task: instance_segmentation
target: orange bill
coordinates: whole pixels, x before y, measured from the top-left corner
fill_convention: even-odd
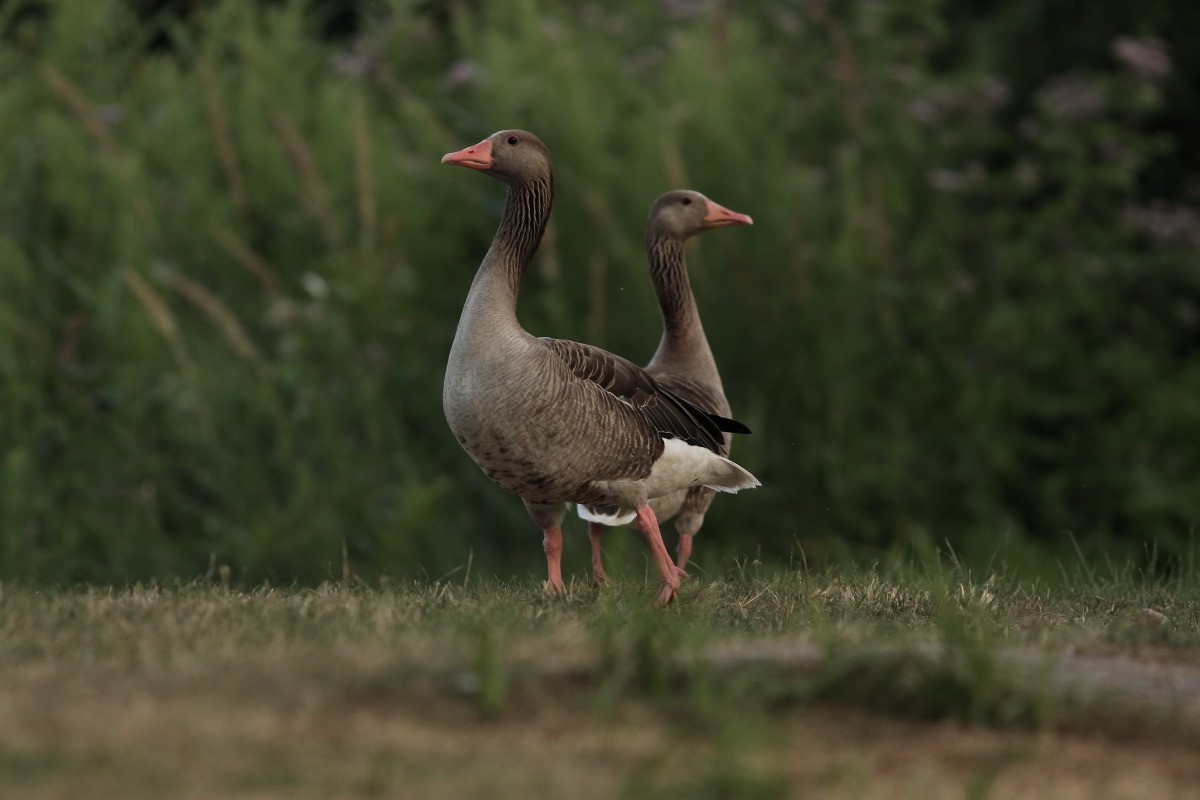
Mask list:
[[[706,228],[736,225],[752,225],[753,221],[750,216],[732,211],[708,199],[707,204],[708,212],[704,218],[704,224]]]
[[[492,143],[490,139],[485,139],[479,143],[455,152],[449,153],[442,157],[441,163],[462,166],[470,169],[483,170],[489,169],[493,166]]]

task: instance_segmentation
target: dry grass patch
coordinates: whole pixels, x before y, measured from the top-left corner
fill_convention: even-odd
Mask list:
[[[595,592],[576,586],[564,602],[542,598],[535,584],[429,585],[240,591],[200,585],[58,592],[2,589],[0,606],[0,797],[92,797],[340,797],[403,796],[528,797],[535,793],[576,797],[801,797],[819,789],[823,797],[1077,797],[1188,796],[1200,783],[1195,720],[1177,712],[1200,695],[1196,594],[1186,586],[1107,587],[1103,598],[1087,592],[867,573],[826,577],[790,574],[689,584],[678,608],[653,612],[640,585]],[[1141,609],[1150,601],[1163,611],[1148,623]],[[1109,703],[1124,692],[1140,702]]]

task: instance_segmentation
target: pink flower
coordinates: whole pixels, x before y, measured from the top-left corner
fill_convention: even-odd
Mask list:
[[[1113,41],[1112,50],[1115,57],[1139,77],[1154,80],[1162,79],[1171,72],[1171,62],[1164,45],[1159,39],[1152,37],[1139,38],[1130,36],[1122,36]]]

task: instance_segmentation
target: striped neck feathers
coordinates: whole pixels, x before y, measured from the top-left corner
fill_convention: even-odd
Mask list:
[[[507,199],[501,220],[489,250],[486,263],[501,266],[514,301],[522,278],[532,260],[546,228],[553,200],[553,181],[550,173],[543,176],[514,181],[510,184]]]
[[[652,281],[664,323],[664,339],[685,339],[697,332],[703,335],[698,311],[691,286],[685,258],[683,241],[678,238],[651,234],[647,238],[647,250]]]

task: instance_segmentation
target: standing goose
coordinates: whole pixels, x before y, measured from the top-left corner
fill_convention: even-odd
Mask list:
[[[689,279],[684,250],[686,239],[711,228],[754,224],[749,216],[731,211],[695,191],[679,190],[661,195],[652,206],[646,225],[646,248],[651,278],[663,320],[663,333],[657,350],[645,370],[659,385],[707,413],[727,417],[731,414],[714,358],[705,335]],[[707,486],[696,486],[653,499],[650,504],[658,523],[678,514],[675,525],[678,532],[677,565],[683,571],[689,559],[694,538],[716,493]],[[600,584],[607,580],[602,563],[600,543],[606,526],[620,525],[633,521],[635,516],[612,509],[577,505],[578,514],[588,521],[592,548],[593,582]],[[728,456],[729,436],[724,436],[718,454]]]
[[[719,454],[725,446],[723,432],[745,430],[738,422],[704,412],[664,387],[637,365],[600,349],[582,343],[531,336],[515,317],[519,284],[542,237],[552,203],[552,166],[547,148],[536,136],[521,130],[505,130],[467,148],[444,156],[442,162],[481,171],[509,184],[506,203],[497,232],[469,290],[449,356],[443,391],[443,407],[449,426],[463,448],[493,481],[520,498],[542,532],[548,572],[547,591],[557,594],[564,591],[560,562],[562,545],[561,522],[570,502],[614,508],[620,514],[633,514],[647,538],[662,580],[658,603],[672,602],[680,584],[680,573],[668,555],[648,500],[698,485],[731,492],[760,485],[749,472]]]

